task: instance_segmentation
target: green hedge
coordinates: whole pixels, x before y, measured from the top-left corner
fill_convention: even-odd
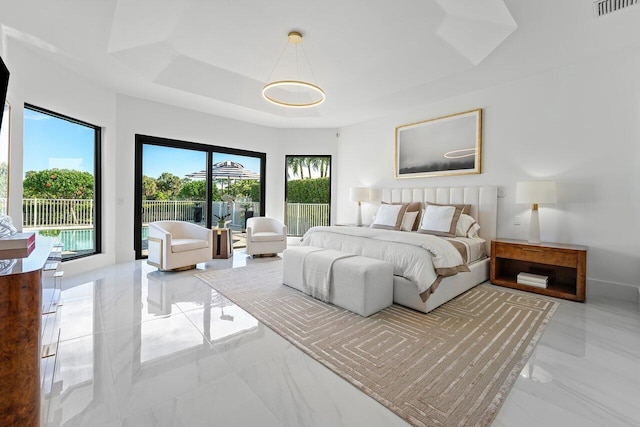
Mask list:
[[[290,203],[330,203],[330,181],[328,177],[323,178],[305,179],[287,181],[287,201]]]

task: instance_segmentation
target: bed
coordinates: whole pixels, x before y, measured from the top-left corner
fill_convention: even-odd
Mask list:
[[[444,187],[401,189],[381,189],[381,201],[388,204],[407,203],[425,203],[469,205],[468,214],[475,219],[480,226],[478,233],[487,256],[466,264],[462,271],[447,277],[438,277],[434,292],[424,292],[424,286],[416,284],[420,280],[415,272],[404,274],[407,267],[398,265],[398,260],[405,256],[397,256],[402,244],[401,239],[412,241],[406,245],[419,246],[435,246],[442,244],[434,240],[445,240],[441,237],[425,236],[426,244],[414,232],[400,231],[371,231],[363,229],[346,230],[346,227],[320,227],[310,230],[303,239],[302,244],[340,250],[380,259],[395,264],[393,280],[393,298],[394,302],[425,313],[432,310],[489,278],[489,258],[491,246],[491,240],[496,238],[497,218],[497,186],[480,186],[476,187]],[[365,247],[360,240],[373,238],[380,240],[378,248]],[[390,235],[390,242],[384,241]],[[414,256],[409,251],[407,257]],[[388,260],[389,254],[394,259]]]

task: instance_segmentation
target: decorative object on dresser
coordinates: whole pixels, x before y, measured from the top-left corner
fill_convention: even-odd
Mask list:
[[[516,204],[531,204],[531,213],[528,243],[540,243],[539,217],[538,212],[538,204],[553,204],[557,203],[556,188],[556,183],[553,181],[520,181],[516,183]]]
[[[13,224],[12,218],[8,215],[0,214],[0,238],[12,236],[16,234],[17,230]]]
[[[582,246],[552,243],[533,244],[520,240],[497,239],[492,241],[490,281],[494,284],[580,302],[585,301],[586,287],[586,260],[587,248]]]
[[[395,178],[410,178],[472,174],[481,174],[482,113],[482,108],[399,126],[395,130]]]
[[[358,227],[362,227],[362,217],[361,202],[370,202],[370,195],[368,187],[350,187],[350,202],[357,202],[357,208],[355,225]]]
[[[34,232],[29,232],[27,233],[17,233],[8,236],[0,237],[0,259],[20,258],[27,257],[35,248],[36,241]]]

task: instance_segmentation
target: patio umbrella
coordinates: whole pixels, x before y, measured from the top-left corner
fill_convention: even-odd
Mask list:
[[[214,164],[212,168],[212,178],[215,179],[227,178],[227,188],[229,186],[231,179],[236,180],[238,179],[243,180],[260,180],[260,174],[244,168],[242,164],[228,160],[226,160]],[[186,175],[186,177],[194,179],[205,179],[206,175],[205,169],[200,171],[191,173]]]

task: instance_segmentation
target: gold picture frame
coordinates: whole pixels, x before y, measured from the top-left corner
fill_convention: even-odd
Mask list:
[[[482,122],[482,108],[462,112],[395,127],[395,179],[474,174],[481,174]]]

